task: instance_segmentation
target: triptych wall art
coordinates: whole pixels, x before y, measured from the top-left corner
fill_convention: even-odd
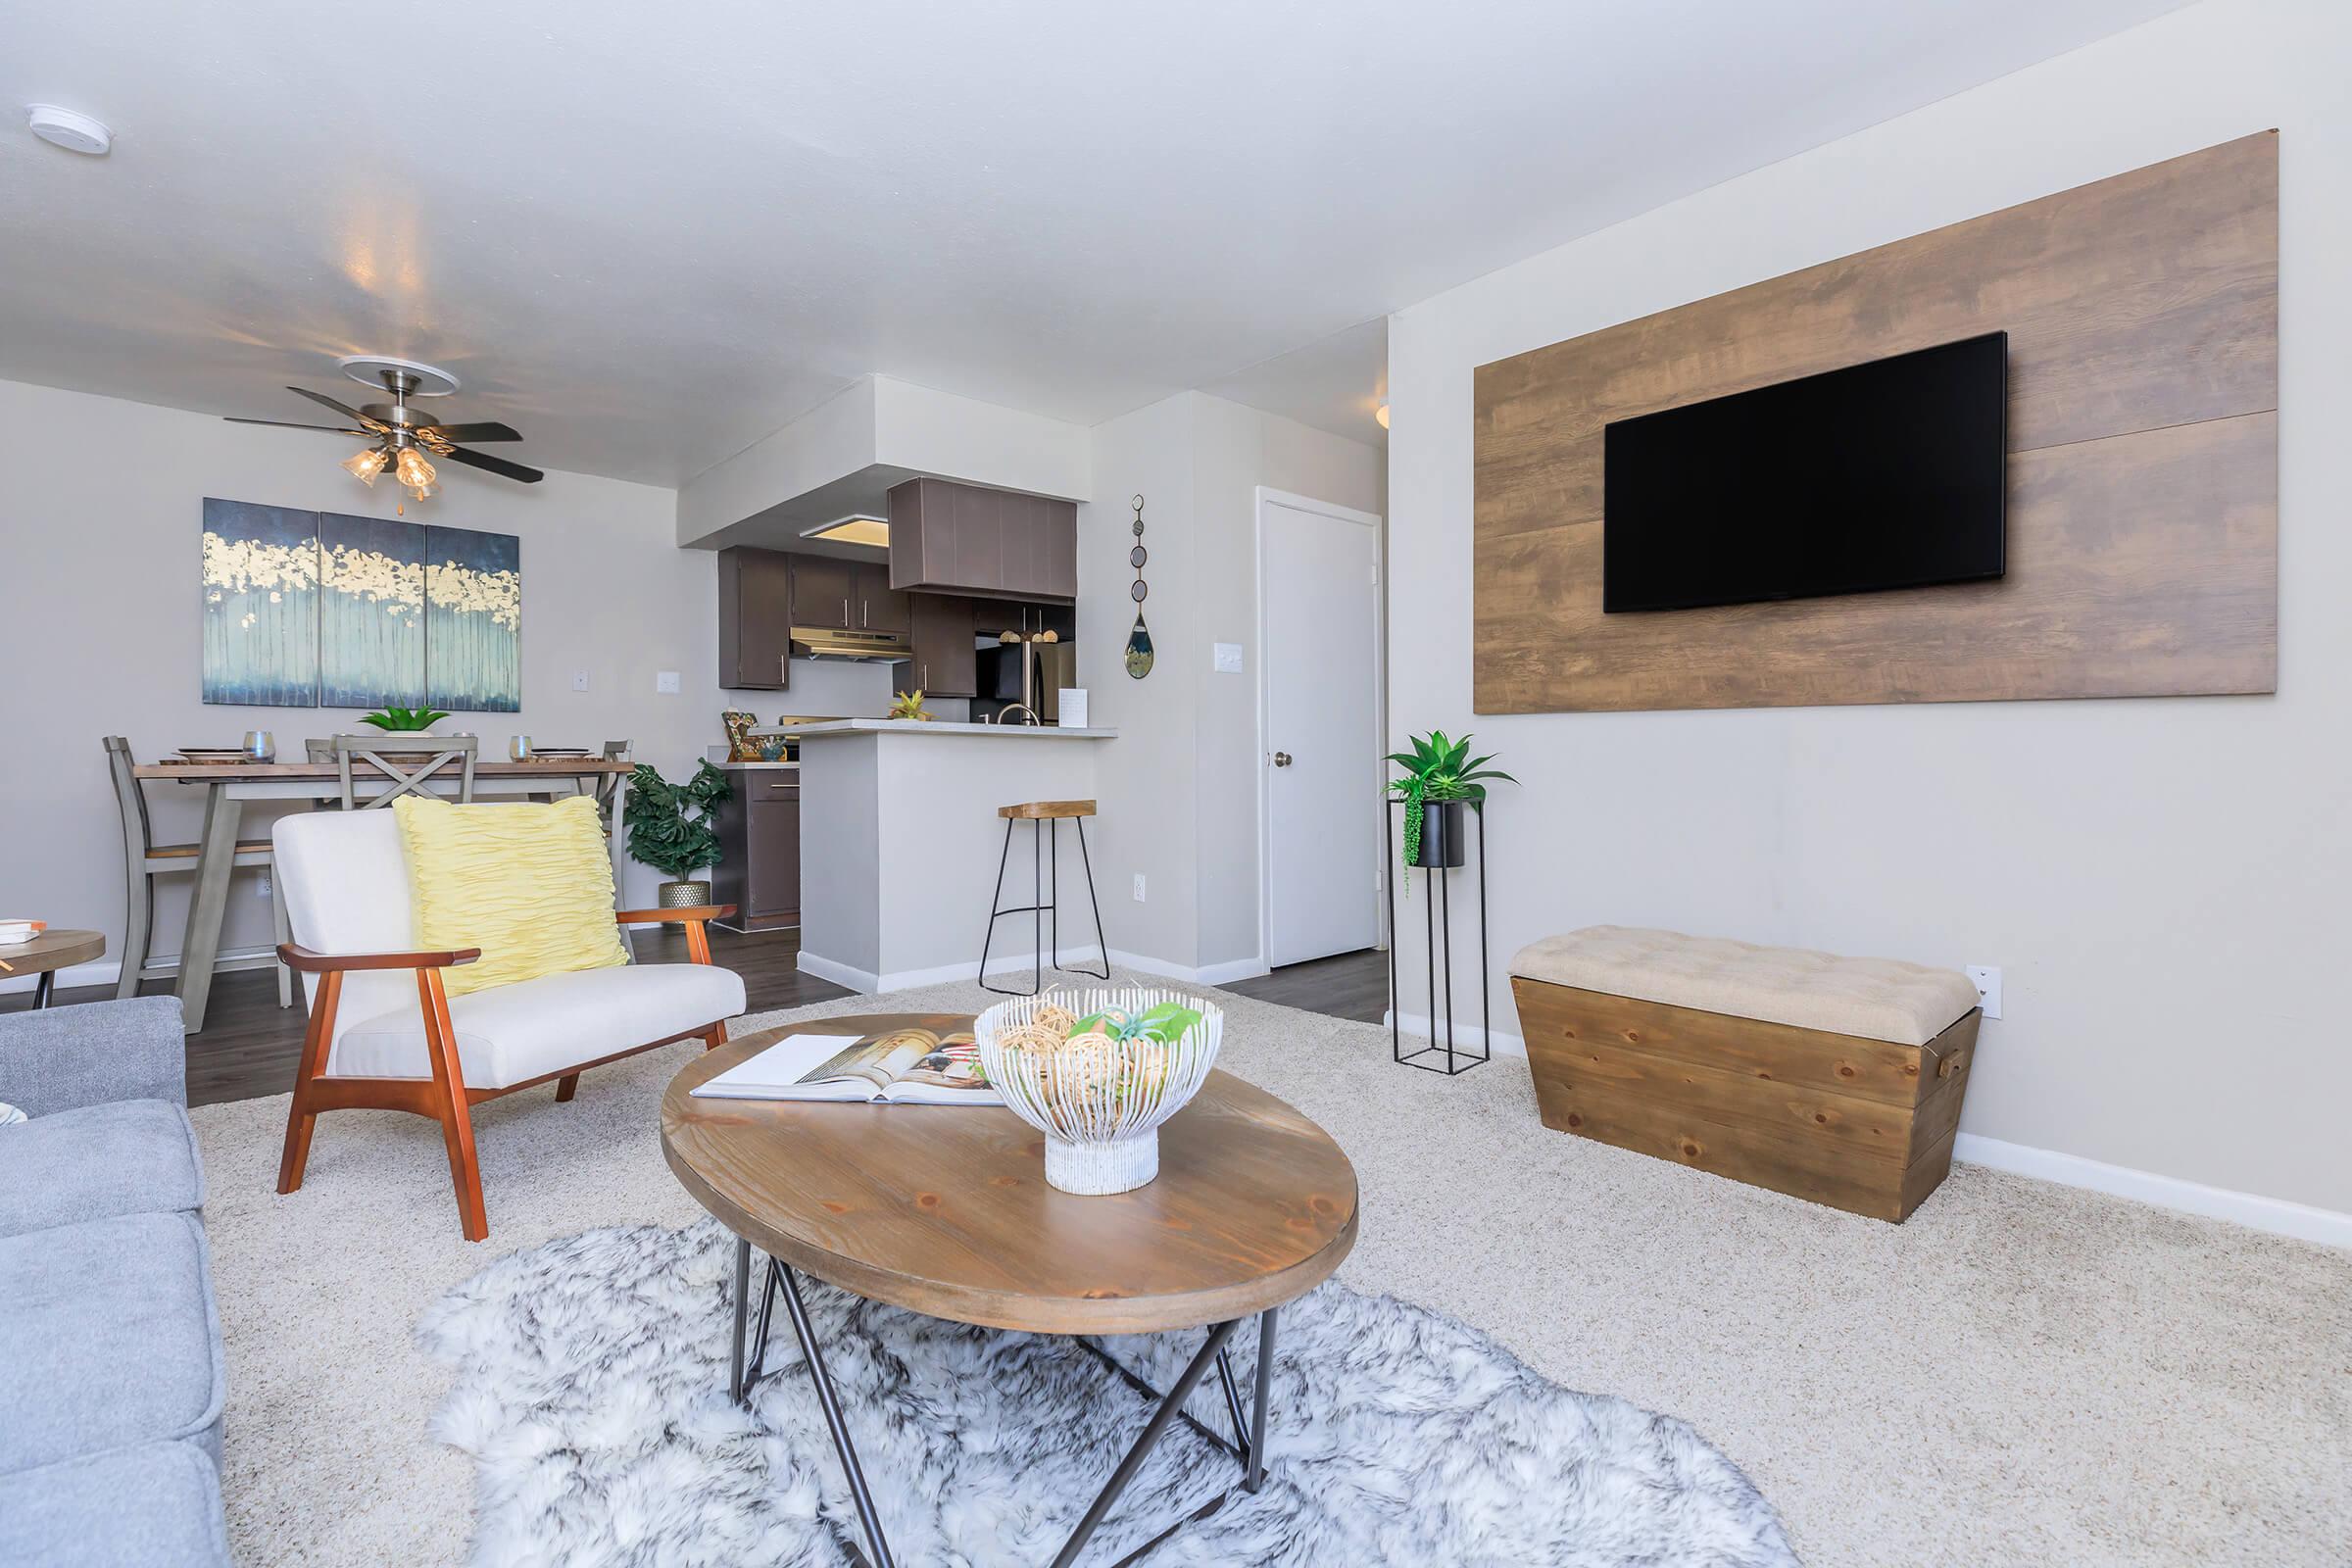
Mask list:
[[[207,498],[203,505],[203,702],[216,705],[346,708],[431,707],[456,711],[519,710],[519,540],[510,535],[327,513],[315,513]]]

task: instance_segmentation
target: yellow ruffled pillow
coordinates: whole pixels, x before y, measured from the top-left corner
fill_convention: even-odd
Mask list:
[[[629,961],[614,920],[614,885],[606,836],[592,799],[577,796],[555,804],[458,804],[406,797],[391,804],[403,837],[410,877],[416,945],[419,951],[480,948],[480,959],[441,971],[446,991],[453,997],[549,974],[618,965]]]

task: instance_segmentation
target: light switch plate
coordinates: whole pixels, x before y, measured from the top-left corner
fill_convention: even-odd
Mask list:
[[[585,693],[590,690],[591,680],[591,672],[585,668],[573,671],[571,679],[571,689],[576,693]]]
[[[658,694],[675,695],[680,692],[680,676],[677,671],[658,671],[656,687]]]
[[[1979,992],[1984,1016],[1988,1019],[2002,1018],[2002,971],[1999,967],[1971,965],[1965,971]]]
[[[1243,673],[1243,648],[1241,644],[1219,642],[1213,645],[1214,669],[1217,673]]]

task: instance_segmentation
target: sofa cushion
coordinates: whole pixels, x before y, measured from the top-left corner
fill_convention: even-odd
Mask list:
[[[0,1563],[72,1565],[82,1568],[224,1568],[229,1561],[216,1463],[201,1446],[183,1441],[120,1447],[0,1476]]]
[[[452,999],[450,1011],[466,1084],[474,1088],[503,1088],[617,1054],[741,1014],[747,1005],[743,980],[731,970],[704,964],[643,964],[551,975]],[[339,1030],[329,1059],[330,1075],[425,1078],[431,1076],[420,1008],[411,982],[406,1002]],[[345,1006],[360,993],[356,985],[345,988]]]
[[[451,998],[554,974],[623,965],[630,961],[613,915],[615,897],[611,845],[593,799],[577,796],[553,805],[518,803],[455,804],[435,799],[399,799],[391,808],[403,835],[410,874],[415,947],[427,952],[479,948],[479,959],[444,971],[443,986]]]
[[[103,1102],[45,1115],[0,1133],[0,1237],[71,1223],[126,1214],[197,1209],[204,1200],[201,1166],[189,1118],[179,1106],[156,1099]]]
[[[202,1227],[193,1213],[120,1215],[0,1239],[0,1347],[7,1348],[6,1375],[0,1377],[0,1472],[14,1471],[153,1440],[193,1439],[218,1460],[224,1389],[223,1359]]]
[[[1890,959],[1850,958],[1813,951],[1768,947],[1723,939],[1695,938],[1664,930],[1596,926],[1534,942],[1512,957],[1510,974],[1550,983],[1690,1008],[1906,1045],[1922,1046],[1979,1005],[1974,985],[1960,971]]]

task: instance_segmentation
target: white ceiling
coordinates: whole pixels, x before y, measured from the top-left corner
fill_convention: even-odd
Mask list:
[[[870,371],[1090,424],[1186,387],[1212,385],[1525,255],[2171,9],[2177,0],[1585,0],[1516,3],[1025,0],[1019,4],[404,0],[391,8],[299,0],[148,0],[77,5],[0,1],[0,375],[220,413],[304,419],[283,381],[334,389],[333,355],[366,351],[438,362],[466,378],[447,416],[511,420],[530,439],[507,452],[541,465],[675,485]],[[79,107],[114,125],[116,152],[92,161],[34,142],[17,105]]]
[[[1388,432],[1377,422],[1376,411],[1387,400],[1388,319],[1385,314],[1204,385],[1202,391],[1385,449]]]

